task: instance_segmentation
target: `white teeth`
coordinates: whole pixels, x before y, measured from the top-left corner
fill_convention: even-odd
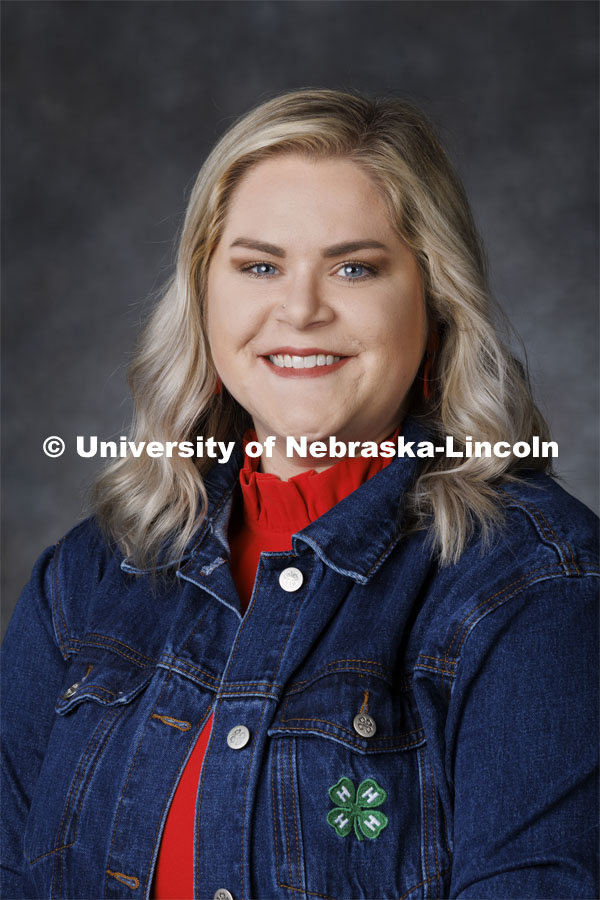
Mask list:
[[[268,357],[271,363],[278,367],[282,367],[298,369],[308,369],[316,367],[330,366],[340,361],[342,357],[330,355],[321,354],[305,356],[305,357],[295,355],[281,354],[275,354]]]

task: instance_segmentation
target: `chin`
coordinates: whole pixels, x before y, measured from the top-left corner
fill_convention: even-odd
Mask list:
[[[286,437],[292,437],[298,439],[305,436],[309,442],[320,440],[325,440],[331,435],[336,435],[336,428],[328,421],[323,421],[305,420],[301,422],[295,420],[292,422],[288,421],[284,423],[278,428],[278,432]]]

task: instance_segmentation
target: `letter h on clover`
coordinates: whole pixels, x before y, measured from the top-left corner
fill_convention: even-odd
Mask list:
[[[387,794],[385,790],[379,786],[375,780],[370,778],[362,781],[357,791],[349,778],[343,777],[329,789],[329,797],[336,806],[327,814],[327,820],[340,837],[345,837],[354,829],[357,838],[361,842],[365,838],[373,839],[378,837],[388,823],[386,815],[377,809],[386,800]]]

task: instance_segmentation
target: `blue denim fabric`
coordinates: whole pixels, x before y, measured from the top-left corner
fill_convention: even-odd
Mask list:
[[[597,753],[597,519],[546,476],[532,475],[501,489],[507,524],[484,555],[476,535],[456,565],[438,569],[423,533],[405,534],[402,497],[416,475],[419,460],[398,459],[294,538],[291,552],[262,553],[250,608],[243,619],[228,562],[227,525],[241,454],[227,466],[215,465],[209,480],[210,514],[173,579],[156,585],[105,544],[93,520],[86,520],[40,557],[9,626],[3,657],[3,898],[148,898],[166,812],[198,733],[212,711],[215,717],[198,791],[195,838],[195,898],[209,898],[224,888],[237,900],[279,898],[598,898],[595,766]],[[344,777],[357,787],[370,778],[387,794],[380,808],[388,823],[374,839],[338,834],[326,817],[335,806],[328,793]],[[304,582],[297,591],[282,591],[278,576],[289,565],[301,570]],[[250,740],[241,750],[228,747],[228,731],[241,723],[249,729]],[[364,738],[352,725],[359,712],[375,720],[376,733]],[[407,424],[406,440],[424,437],[414,423]],[[354,824],[361,814],[357,806],[345,809]]]

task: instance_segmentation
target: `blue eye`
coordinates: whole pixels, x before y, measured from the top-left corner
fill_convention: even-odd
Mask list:
[[[242,268],[242,271],[247,273],[254,277],[261,277],[270,276],[273,272],[277,271],[273,265],[262,262],[249,265]],[[266,271],[271,270],[273,271]]]
[[[342,274],[343,280],[352,281],[361,281],[374,276],[377,270],[372,266],[361,263],[348,262],[342,265],[338,270],[338,274]],[[278,271],[274,265],[264,262],[255,262],[242,267],[241,271],[248,274],[253,277],[260,278],[270,277]]]
[[[345,264],[343,267],[343,271],[346,276],[355,277],[362,277],[362,271],[365,267],[363,265],[355,264]]]
[[[338,270],[338,274],[342,273],[343,280],[354,281],[361,281],[374,276],[377,273],[375,267],[360,263],[349,262],[342,265],[342,267]]]

